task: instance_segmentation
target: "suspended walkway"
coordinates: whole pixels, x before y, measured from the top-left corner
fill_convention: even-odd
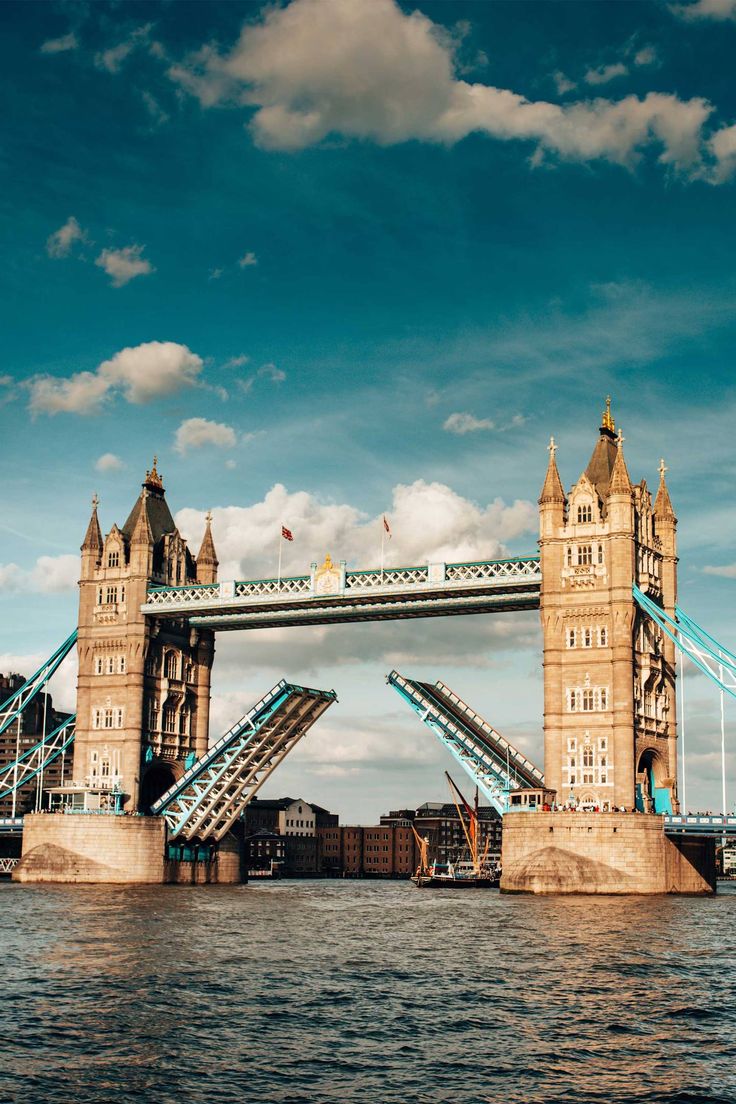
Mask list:
[[[163,816],[167,822],[170,840],[217,842],[228,832],[263,783],[314,723],[336,699],[336,692],[305,688],[282,680],[245,715],[152,806],[152,813]]]
[[[76,715],[71,715],[59,726],[16,759],[0,768],[0,799],[9,796],[45,772],[49,765],[70,748],[74,740]]]
[[[544,775],[536,766],[440,680],[434,685],[406,678],[394,670],[387,676],[387,681],[413,709],[454,757],[483,794],[501,815],[506,809],[508,792],[515,789],[544,787]]]

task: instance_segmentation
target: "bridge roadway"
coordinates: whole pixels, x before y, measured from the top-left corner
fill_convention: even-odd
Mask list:
[[[313,625],[539,609],[541,572],[537,555],[500,560],[448,564],[436,563],[411,567],[348,571],[344,561],[334,565],[328,558],[319,569],[315,563],[309,575],[246,581],[228,581],[172,587],[150,587],[141,611],[160,620],[186,617],[192,626],[216,630],[240,630],[282,626]]]

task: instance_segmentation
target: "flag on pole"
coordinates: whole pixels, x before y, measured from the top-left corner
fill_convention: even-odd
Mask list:
[[[383,517],[383,525],[384,529],[388,536],[388,540],[392,538],[392,535],[390,527],[385,515]]]
[[[281,534],[282,538],[288,541],[293,541],[294,539],[293,533],[286,527],[282,525],[281,530]]]

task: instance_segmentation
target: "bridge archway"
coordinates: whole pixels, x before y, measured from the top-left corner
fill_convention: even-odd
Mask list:
[[[149,813],[152,805],[172,786],[177,779],[177,775],[173,767],[161,762],[149,764],[141,780],[140,802],[143,812]]]
[[[671,789],[668,783],[666,766],[657,750],[653,748],[646,748],[640,755],[637,767],[636,782],[636,809],[641,812],[651,812],[659,814],[673,814]]]

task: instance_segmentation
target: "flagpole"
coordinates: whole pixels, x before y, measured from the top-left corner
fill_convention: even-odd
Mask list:
[[[282,545],[283,539],[282,532],[282,528],[280,528],[278,538],[278,583],[277,588],[279,592],[280,590],[282,561]]]
[[[381,585],[383,585],[384,573],[384,554],[385,532],[385,523],[382,516],[381,529],[381,564],[380,571]]]

